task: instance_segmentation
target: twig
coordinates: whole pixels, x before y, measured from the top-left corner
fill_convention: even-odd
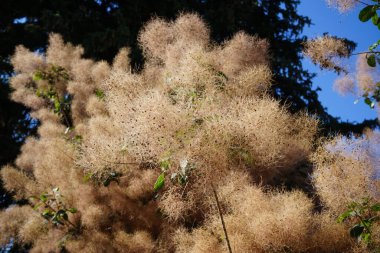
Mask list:
[[[49,208],[56,213],[57,213],[57,210],[51,206],[48,202],[43,202],[43,204]],[[77,225],[76,227],[72,222],[71,223],[69,219],[65,220],[63,220],[64,223],[68,222],[66,223],[70,225],[75,229],[77,229]],[[59,210],[59,206],[57,206],[58,208]]]
[[[216,190],[215,189],[212,183],[211,185],[214,196],[215,199],[217,204],[217,207],[221,221],[224,232],[226,239],[227,244],[229,252],[230,253],[232,253],[232,251],[229,240],[226,227],[224,221],[223,216],[220,205]]]
[[[61,112],[67,127],[71,128],[72,127],[72,123],[71,125],[67,115],[66,114],[65,110],[64,109],[60,109],[60,113]],[[57,100],[60,105],[61,105],[61,101],[60,101],[58,93],[55,94],[57,94],[56,97]]]
[[[188,182],[189,181],[187,181],[182,192],[181,196],[183,199],[183,197],[185,193],[186,187],[187,189]]]
[[[102,160],[108,163],[110,163],[120,165],[140,165],[140,163],[136,162],[119,162],[109,161],[105,159],[100,158],[102,159]]]
[[[379,54],[380,52],[380,51],[367,51],[363,52],[355,53],[351,54],[351,56],[363,54],[370,54],[368,53]]]
[[[369,4],[364,2],[360,0],[355,0],[355,1],[364,5],[369,6]]]
[[[75,161],[75,158],[71,156],[68,154],[67,153],[67,152],[58,147],[56,147],[60,152],[61,150],[61,153],[65,155],[67,157],[73,161]]]

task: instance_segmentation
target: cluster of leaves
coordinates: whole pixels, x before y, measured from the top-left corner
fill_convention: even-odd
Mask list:
[[[371,5],[367,5],[360,11],[359,16],[360,21],[365,22],[371,20],[373,24],[380,30],[380,20],[379,15],[377,12],[380,8],[380,0],[371,0],[375,3]],[[380,39],[378,41],[370,46],[367,55],[366,53],[367,62],[370,67],[376,67],[377,64],[380,64],[380,51],[377,50],[380,44]],[[365,103],[372,108],[374,108],[375,104],[380,102],[380,82],[377,82],[375,88],[371,95],[367,92],[363,94],[364,100]]]
[[[376,103],[380,103],[380,82],[377,82],[375,88],[371,93],[367,92],[366,91],[363,95],[365,104],[366,104],[372,108],[374,108]]]
[[[65,135],[65,139],[72,144],[74,148],[80,149],[82,142],[83,137],[75,132],[73,127],[67,127],[64,133]]]
[[[63,201],[63,197],[58,188],[53,188],[51,194],[47,193],[43,193],[38,196],[31,196],[30,198],[33,203],[33,209],[37,211],[41,211],[41,214],[43,218],[55,225],[70,226],[75,227],[75,225],[69,221],[68,216],[69,213],[73,214],[77,213],[77,209],[72,207],[67,209]]]
[[[104,100],[105,95],[104,91],[103,91],[100,89],[95,89],[94,92],[96,96],[99,100]]]
[[[36,95],[43,98],[49,100],[54,110],[54,112],[63,117],[67,126],[71,126],[72,125],[69,119],[71,102],[72,98],[69,94],[64,94],[60,96],[57,91],[56,84],[60,82],[66,82],[70,80],[70,77],[66,69],[60,66],[51,65],[45,70],[39,70],[35,72],[32,78],[35,82],[43,81],[47,82],[47,86],[40,87],[36,92]]]
[[[87,173],[84,177],[84,181],[87,182],[91,180],[92,181],[99,185],[104,185],[102,186],[107,187],[113,182],[119,183],[120,182],[120,178],[123,174],[119,172],[114,171],[110,169],[108,169],[104,172],[100,173]]]
[[[189,163],[187,159],[184,159],[180,161],[180,165],[177,171],[176,171],[172,173],[171,172],[170,179],[173,184],[178,184],[185,187],[189,180],[190,173],[195,167],[193,164]],[[165,178],[171,166],[170,159],[171,158],[167,158],[160,161],[161,174],[160,174],[155,183],[153,188],[156,192],[163,188],[165,183]]]
[[[364,242],[370,248],[375,248],[376,246],[372,244],[372,228],[374,224],[380,220],[379,211],[380,213],[380,203],[375,203],[372,199],[368,198],[364,198],[358,202],[353,202],[348,205],[347,210],[340,215],[337,220],[339,224],[345,222],[351,225],[350,231],[350,235],[355,238],[360,242]]]
[[[245,166],[250,167],[254,166],[254,159],[251,153],[246,149],[242,147],[231,147],[230,149],[230,153],[229,153],[231,160],[237,163],[243,163]]]
[[[57,93],[53,88],[50,87],[46,90],[38,89],[36,94],[40,97],[42,97],[50,100],[52,105],[54,109],[54,113],[61,115],[65,114],[70,109],[71,97],[68,95],[63,97],[61,101]]]
[[[40,70],[35,72],[33,76],[33,81],[45,80],[51,85],[53,85],[58,82],[62,81],[66,81],[70,79],[70,77],[66,69],[60,66],[52,65],[51,65],[46,69],[48,70]]]

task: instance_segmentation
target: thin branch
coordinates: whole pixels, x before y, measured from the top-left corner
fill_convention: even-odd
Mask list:
[[[71,125],[67,115],[66,114],[65,110],[64,109],[60,109],[60,113],[62,113],[62,115],[66,124],[67,127],[71,128],[72,127],[72,123]],[[57,96],[56,94],[56,99],[57,99],[59,104],[61,105],[61,102],[59,98],[59,96],[56,92]]]
[[[142,163],[134,162],[119,162],[109,161],[105,159],[100,158],[102,159],[102,160],[108,163],[120,165],[139,165]]]
[[[57,213],[57,210],[56,209],[51,206],[53,205],[51,205],[46,201],[47,202],[42,202],[42,203],[56,213]],[[71,225],[74,229],[78,229],[76,228],[78,227],[71,222],[70,221],[69,219],[65,220],[61,220],[65,223],[67,222],[67,224]],[[58,207],[57,205],[58,209],[60,209],[59,206]]]
[[[58,147],[56,147],[60,152],[61,150],[61,153],[65,155],[67,157],[73,161],[75,161],[75,158],[71,156],[68,154],[67,153],[67,152]]]
[[[181,195],[182,199],[185,193],[185,191],[188,185],[188,181],[187,181],[182,192],[182,193]]]
[[[211,185],[212,189],[216,203],[217,203],[217,207],[221,221],[224,232],[226,239],[227,244],[229,252],[230,253],[232,253],[232,248],[231,250],[230,242],[228,236],[226,227],[224,221],[223,216],[220,205],[216,190],[215,189],[212,183]]]
[[[371,5],[360,0],[355,0],[355,1],[364,5],[368,6]]]
[[[366,51],[364,52],[354,53],[349,56],[351,56],[365,54],[373,53],[374,54],[380,54],[380,51]]]

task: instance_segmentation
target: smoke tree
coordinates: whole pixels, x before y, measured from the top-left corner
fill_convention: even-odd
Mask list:
[[[353,53],[356,46],[353,42],[333,36],[325,35],[324,36],[309,40],[306,44],[304,52],[314,63],[319,65],[322,69],[328,69],[337,72],[341,76],[334,82],[334,89],[342,95],[351,94],[362,97],[365,103],[372,108],[379,105],[380,101],[380,85],[378,65],[380,61],[379,57],[380,53],[377,49],[380,44],[380,40],[369,46],[368,51],[363,52]],[[348,11],[358,6],[362,6],[358,19],[363,22],[367,22],[371,20],[371,22],[376,28],[374,29],[380,29],[380,23],[378,13],[380,6],[379,0],[373,0],[369,2],[354,0],[326,0],[329,5],[336,8],[343,13]],[[358,56],[355,71],[348,71],[340,59],[344,58],[349,58],[354,55]],[[359,100],[358,98],[355,102],[356,104]]]
[[[83,58],[83,49],[63,41],[59,35],[51,34],[47,51],[44,55],[31,52],[19,45],[11,61],[17,74],[10,79],[13,88],[12,99],[31,107],[31,115],[41,122],[37,137],[28,137],[15,164],[6,166],[0,171],[5,187],[19,202],[0,213],[0,241],[5,243],[12,239],[36,252],[229,252],[224,229],[228,231],[231,252],[363,252],[363,248],[350,237],[345,223],[337,223],[336,219],[349,203],[365,195],[377,200],[378,183],[372,178],[376,170],[372,158],[373,151],[368,142],[378,140],[376,133],[368,132],[366,136],[356,140],[340,137],[322,141],[317,140],[318,119],[305,113],[293,114],[268,94],[272,78],[268,63],[268,41],[239,32],[229,40],[219,44],[211,41],[208,27],[197,14],[182,14],[173,22],[157,18],[150,21],[139,34],[139,42],[146,58],[143,68],[137,72],[131,69],[128,48],[121,49],[112,64]],[[283,183],[306,166],[313,166],[316,172],[309,178],[323,206],[318,209],[312,191],[304,192],[305,176],[295,179],[294,189],[283,188]],[[221,225],[219,212],[223,213],[225,226]]]

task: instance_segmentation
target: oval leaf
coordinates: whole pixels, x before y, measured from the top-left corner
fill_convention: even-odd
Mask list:
[[[371,207],[372,212],[373,211],[380,211],[380,203],[377,203],[373,205]]]
[[[374,54],[371,54],[371,55],[367,57],[367,64],[371,67],[375,67],[376,65],[376,58]]]
[[[341,223],[349,217],[351,216],[351,210],[349,210],[343,213],[337,218],[337,222],[340,223]]]
[[[40,199],[42,202],[46,202],[48,199],[47,195],[46,194],[42,194],[40,195]]]
[[[371,5],[368,5],[370,6],[367,6],[360,11],[359,16],[360,21],[365,22],[372,18],[372,17],[375,13],[375,12],[373,8],[375,6]]]
[[[360,225],[356,224],[358,225],[355,225],[355,226],[351,228],[350,233],[351,236],[357,238],[363,233],[364,229],[364,227]]]
[[[43,216],[46,217],[44,216],[49,217],[53,215],[53,212],[51,210],[47,209],[42,212],[42,216]]]
[[[371,239],[371,234],[369,233],[363,233],[358,239],[361,241],[365,241],[363,242],[369,243]]]
[[[379,22],[379,18],[377,13],[375,12],[376,13],[372,16],[372,20],[373,24],[377,26]]]
[[[164,173],[161,173],[157,179],[154,185],[154,191],[157,191],[161,189],[164,185],[165,177]]]
[[[365,98],[364,102],[368,105],[370,106],[372,103],[371,99],[367,97],[368,98]]]

